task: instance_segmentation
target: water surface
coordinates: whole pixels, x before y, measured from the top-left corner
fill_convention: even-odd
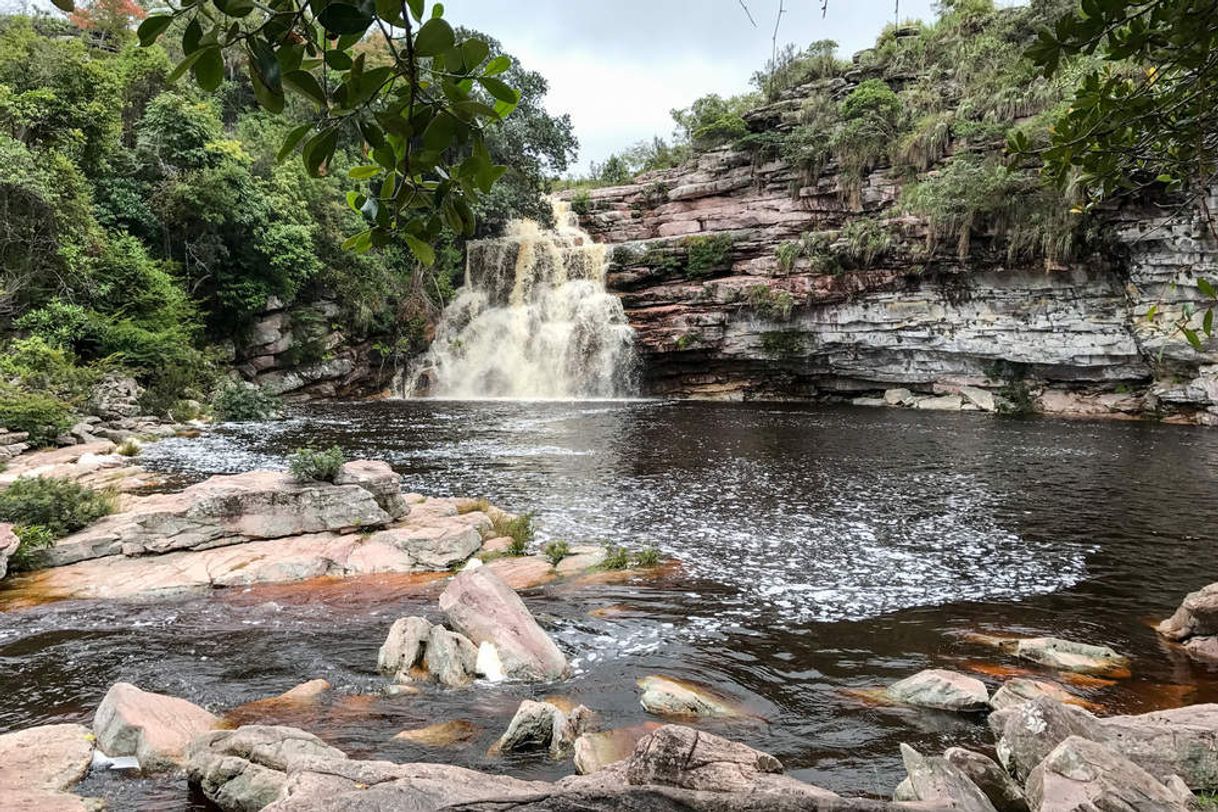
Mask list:
[[[108,684],[122,678],[223,711],[322,675],[336,685],[339,697],[314,709],[276,712],[358,757],[447,761],[529,777],[558,777],[572,768],[537,755],[498,759],[485,755],[521,698],[558,693],[595,708],[607,728],[649,721],[637,703],[636,678],[657,671],[707,682],[740,699],[753,718],[704,725],[777,754],[795,775],[841,792],[888,795],[901,777],[898,742],[935,752],[953,744],[987,745],[981,720],[873,705],[855,695],[931,666],[973,670],[995,688],[1014,663],[966,638],[973,631],[1052,634],[1111,645],[1134,657],[1134,677],[1113,685],[1066,684],[1112,713],[1218,699],[1212,675],[1158,641],[1148,623],[1170,612],[1186,592],[1218,578],[1213,494],[1218,492],[1218,435],[1204,430],[1135,423],[1000,420],[981,415],[763,405],[621,401],[557,403],[409,401],[313,407],[279,424],[224,426],[197,440],[169,440],[147,449],[146,464],[190,478],[282,464],[295,446],[339,443],[349,455],[386,459],[403,475],[407,488],[429,494],[486,496],[507,509],[536,512],[540,539],[656,545],[682,562],[679,572],[625,583],[577,586],[561,582],[526,593],[526,599],[578,667],[574,680],[555,686],[504,685],[394,699],[376,695],[385,682],[374,671],[377,649],[394,617],[433,611],[441,583],[416,584],[390,578],[231,590],[157,603],[68,602],[0,615],[0,731],[55,721],[87,721]],[[182,782],[93,779],[89,786],[136,809],[181,808],[187,791]],[[391,741],[397,730],[450,719],[473,719],[483,730],[472,743],[434,751]]]

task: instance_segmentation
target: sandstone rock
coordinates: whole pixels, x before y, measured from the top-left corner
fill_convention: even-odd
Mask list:
[[[1025,780],[1029,773],[1060,743],[1072,735],[1101,741],[1105,738],[1100,721],[1084,710],[1063,704],[1047,697],[1040,698],[1015,706],[1002,712],[1001,728],[998,734],[997,753],[1002,764],[1020,780]]]
[[[743,715],[740,709],[729,700],[708,687],[693,682],[660,675],[651,675],[638,680],[638,686],[642,691],[640,703],[647,712],[665,716],[735,717]]]
[[[373,534],[369,541],[390,544],[408,555],[414,568],[438,571],[443,571],[469,558],[482,547],[482,538],[476,529],[460,522],[446,521],[427,524],[423,526],[407,526],[387,529]]]
[[[560,709],[549,703],[524,700],[519,706],[506,731],[494,745],[493,750],[497,752],[509,752],[532,749],[549,749],[556,733],[566,721],[566,716]]]
[[[558,759],[564,758],[573,753],[575,743],[584,732],[590,730],[595,722],[596,715],[586,706],[579,705],[572,708],[561,707],[563,718],[555,718],[555,728],[550,744],[550,753],[553,758]]]
[[[574,743],[574,764],[578,774],[591,774],[611,765],[625,760],[631,756],[639,740],[661,726],[655,723],[621,728],[602,732],[585,733],[577,737]]]
[[[17,551],[20,545],[20,540],[13,531],[12,525],[5,523],[0,523],[0,579],[4,578],[8,570],[8,565],[11,558]]]
[[[408,514],[410,509],[401,492],[401,478],[386,462],[372,460],[355,460],[344,463],[334,481],[335,486],[356,485],[372,495],[382,510],[395,520],[400,519]]]
[[[1218,635],[1218,583],[1214,583],[1186,596],[1180,606],[1173,615],[1158,625],[1158,632],[1173,641],[1184,641],[1192,637]]]
[[[108,375],[93,387],[87,406],[90,412],[106,420],[110,420],[133,417],[140,414],[139,398],[143,395],[143,390],[133,378],[119,375]]]
[[[1016,656],[1056,669],[1098,675],[1119,673],[1128,669],[1128,659],[1106,646],[1098,646],[1050,637],[1021,639],[1016,641],[1014,651]]]
[[[994,806],[986,796],[963,771],[944,758],[938,757],[924,757],[908,745],[902,744],[900,749],[908,777],[904,792],[909,799],[929,804],[936,809],[951,809],[963,812],[995,812]]]
[[[972,404],[982,411],[993,412],[997,411],[997,406],[994,394],[987,390],[976,387],[968,386],[961,386],[960,393],[967,403]]]
[[[288,770],[299,762],[333,764],[346,759],[344,754],[311,734],[289,727],[250,725],[231,730],[210,731],[196,738],[189,745],[186,766],[189,780],[200,787],[206,797],[226,812],[256,812],[277,800],[285,788]]]
[[[187,746],[193,738],[213,728],[219,720],[212,714],[182,699],[143,691],[131,684],[120,682],[112,685],[95,713],[93,728],[98,747],[109,756],[136,756],[144,770],[168,769],[184,763]]]
[[[1139,812],[1186,812],[1190,807],[1149,773],[1104,745],[1072,735],[1059,745],[1030,773],[1027,783],[1028,797],[1033,809],[1043,812],[1092,812],[1096,810],[1135,810]]]
[[[433,679],[448,687],[463,687],[473,680],[478,650],[471,641],[461,634],[450,631],[441,626],[436,625],[431,628],[424,653],[424,665]]]
[[[915,398],[913,394],[909,389],[901,388],[895,388],[885,391],[883,397],[884,402],[890,406],[911,406],[915,403]]]
[[[1022,791],[1003,768],[991,759],[981,754],[959,747],[953,747],[944,752],[944,759],[958,769],[972,781],[985,795],[998,812],[1028,812],[1028,803]]]
[[[783,765],[771,755],[711,734],[675,725],[666,725],[640,740],[627,766],[626,777],[633,784],[656,784],[716,792],[739,791],[760,774],[778,774],[783,772]]]
[[[940,669],[928,669],[891,685],[886,692],[895,702],[928,708],[953,711],[973,712],[988,708],[989,694],[981,680],[959,673]]]
[[[1021,704],[1043,696],[1048,696],[1060,702],[1070,704],[1079,702],[1079,698],[1056,684],[1025,678],[1014,678],[1005,682],[990,699],[990,705],[995,711]]]
[[[577,546],[572,548],[572,554],[562,559],[555,568],[558,574],[563,577],[578,574],[599,566],[604,560],[607,554],[604,546]]]
[[[431,725],[420,728],[405,730],[394,736],[395,740],[417,745],[431,747],[447,747],[468,742],[477,736],[479,728],[471,722],[464,720],[455,720]]]
[[[99,807],[67,792],[87,775],[94,751],[92,736],[87,728],[72,723],[37,727],[0,735],[0,807],[17,812],[75,812]]]
[[[425,644],[432,630],[432,624],[422,617],[408,617],[396,620],[392,626],[385,643],[381,647],[378,654],[378,671],[387,676],[393,676],[399,681],[409,681],[409,671],[420,662]]]
[[[315,702],[330,691],[333,687],[326,679],[319,679],[311,680],[296,686],[277,697],[277,701],[304,703]]]
[[[554,566],[540,556],[520,556],[494,559],[485,566],[512,590],[522,590],[534,588],[554,580],[557,574]]]
[[[1104,735],[1087,737],[1100,741],[1149,772],[1162,782],[1173,775],[1178,775],[1191,789],[1209,791],[1218,790],[1218,704],[1201,704],[1137,715],[1111,717],[1099,720]]]
[[[566,658],[536,622],[519,597],[486,567],[458,573],[440,596],[440,606],[452,627],[478,645],[488,642],[494,645],[506,675],[513,678],[544,681],[563,678],[570,672]]]
[[[919,398],[915,403],[914,408],[922,410],[947,411],[960,411],[963,405],[963,399],[958,395],[944,395],[946,396]]]

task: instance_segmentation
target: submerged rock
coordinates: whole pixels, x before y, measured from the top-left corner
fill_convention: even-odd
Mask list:
[[[94,754],[93,736],[85,726],[71,724],[42,726],[0,735],[0,808],[23,812],[82,812],[87,809],[101,809],[100,805],[68,793],[87,774]]]
[[[555,736],[566,720],[566,715],[557,707],[549,703],[524,700],[519,706],[506,731],[492,748],[496,752],[509,752],[532,749],[549,749]]]
[[[642,691],[640,702],[644,709],[654,714],[668,716],[734,717],[743,716],[742,711],[728,699],[719,694],[709,687],[693,682],[660,675],[651,675],[638,680],[637,685]]]
[[[467,742],[477,736],[479,728],[471,722],[464,720],[453,720],[408,730],[404,730],[394,736],[394,740],[406,742],[412,744],[430,747],[447,747]]]
[[[655,722],[601,732],[585,733],[577,737],[574,743],[574,764],[578,774],[591,774],[630,757],[640,739],[662,726]]]
[[[1032,679],[1015,678],[1007,681],[998,689],[990,699],[990,705],[993,709],[998,710],[1022,704],[1043,696],[1047,696],[1060,702],[1071,704],[1083,704],[1082,700],[1056,684]]]
[[[1169,640],[1182,643],[1189,653],[1203,660],[1218,660],[1218,582],[1187,595],[1175,613],[1157,626],[1158,632]]]
[[[563,678],[569,674],[569,666],[564,655],[536,622],[519,596],[486,567],[464,571],[455,577],[441,595],[439,603],[451,626],[476,644],[490,643],[495,646],[505,675],[511,678],[542,681]]]
[[[893,701],[920,707],[950,711],[975,712],[984,710],[988,707],[989,695],[984,683],[973,677],[942,669],[928,669],[891,685],[887,690],[887,694]]]
[[[92,728],[99,748],[109,756],[136,756],[144,770],[168,769],[185,762],[187,746],[193,738],[213,728],[220,721],[216,716],[184,699],[143,691],[131,684],[120,682],[111,687],[96,711]]]
[[[1134,812],[1186,812],[1191,806],[1146,771],[1106,746],[1077,736],[1071,736],[1058,745],[1030,774],[1027,781],[1028,799],[1038,812],[1091,812],[1095,810],[1130,810]]]
[[[1056,669],[1096,675],[1124,675],[1128,669],[1128,659],[1108,647],[1082,643],[1050,637],[1019,639],[1014,642],[1014,652],[1016,656]]]

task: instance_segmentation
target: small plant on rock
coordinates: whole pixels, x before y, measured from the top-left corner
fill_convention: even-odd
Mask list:
[[[15,553],[10,556],[9,563],[9,568],[14,571],[27,571],[38,567],[44,552],[54,545],[56,539],[53,533],[45,527],[40,525],[18,525],[13,527],[13,532],[18,538],[20,542]]]
[[[125,457],[132,457],[136,456],[141,452],[142,448],[141,444],[136,439],[128,438],[121,443],[116,449],[116,453]]]
[[[556,566],[565,558],[571,554],[570,546],[567,541],[558,540],[546,543],[542,548],[543,555],[551,565]]]
[[[731,234],[718,234],[713,236],[691,237],[686,240],[687,254],[686,270],[689,277],[701,277],[726,268],[729,264],[734,244]]]
[[[81,529],[102,517],[114,512],[117,500],[113,493],[95,491],[70,480],[48,477],[19,478],[0,493],[0,520],[24,527],[39,526],[51,534],[53,538],[61,538]]]
[[[468,500],[459,504],[457,509],[459,515],[464,515],[476,512],[489,513],[491,506],[489,500],[483,498],[475,500]]]
[[[528,546],[533,540],[535,531],[533,513],[526,513],[518,516],[512,517],[501,515],[493,519],[493,529],[497,537],[510,537],[511,541],[506,549],[507,554],[513,556],[522,556],[526,554]]]
[[[281,401],[277,397],[258,386],[246,383],[231,383],[218,391],[212,404],[214,413],[220,421],[241,422],[266,420],[278,417],[282,411]]]
[[[660,551],[655,545],[649,545],[638,552],[635,556],[635,566],[642,568],[650,568],[658,566],[660,562]]]
[[[620,570],[627,569],[630,563],[628,551],[622,545],[605,545],[605,552],[606,554],[601,566],[606,570]]]
[[[340,472],[346,460],[342,451],[337,445],[327,449],[299,448],[289,458],[289,471],[293,479],[299,482],[319,481],[333,482]]]

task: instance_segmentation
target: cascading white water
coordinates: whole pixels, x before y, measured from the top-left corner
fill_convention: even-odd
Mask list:
[[[556,230],[547,230],[528,220],[512,221],[502,238],[473,242],[468,245],[465,284],[454,301],[444,310],[431,347],[407,378],[403,394],[450,398],[477,398],[566,399],[623,397],[632,394],[635,362],[633,335],[620,301],[606,291],[607,247],[593,242],[565,201],[553,202]]]

